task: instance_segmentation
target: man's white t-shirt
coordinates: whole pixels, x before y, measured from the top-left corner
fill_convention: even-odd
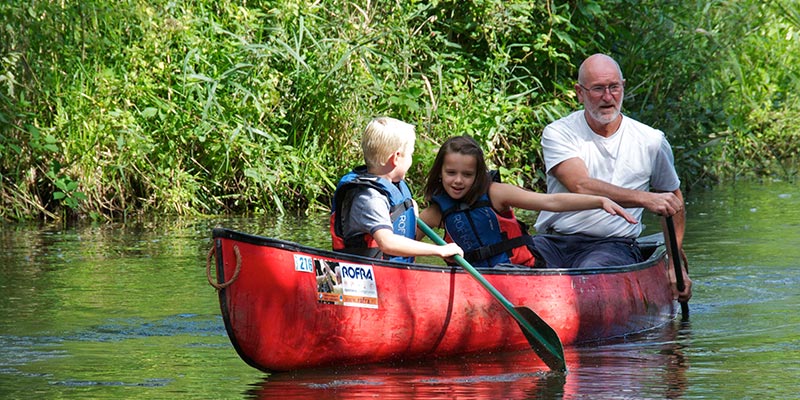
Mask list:
[[[675,170],[672,150],[663,132],[624,116],[618,130],[612,136],[605,138],[593,132],[584,118],[584,110],[580,110],[550,124],[543,130],[542,143],[546,169],[548,193],[569,193],[568,189],[550,173],[552,168],[565,160],[576,157],[582,159],[586,165],[590,177],[629,189],[644,191],[654,190],[672,192],[680,187],[680,181]],[[538,233],[581,234],[597,237],[617,237],[636,238],[642,233],[642,223],[630,224],[621,217],[611,215],[601,209],[556,213],[545,211],[540,212],[535,228]],[[628,213],[641,222],[643,208],[627,208]]]

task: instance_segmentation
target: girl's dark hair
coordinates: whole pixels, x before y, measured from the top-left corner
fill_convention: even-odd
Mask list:
[[[487,169],[483,152],[478,143],[472,138],[468,136],[456,136],[450,138],[442,145],[428,174],[426,184],[424,190],[424,198],[429,205],[432,197],[445,192],[441,180],[441,175],[445,157],[447,154],[458,153],[464,155],[470,155],[476,158],[476,171],[475,181],[473,185],[464,197],[462,201],[469,205],[473,204],[480,196],[487,192],[491,182]]]

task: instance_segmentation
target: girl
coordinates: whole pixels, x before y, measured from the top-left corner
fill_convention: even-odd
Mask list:
[[[457,136],[449,139],[443,144],[428,175],[423,196],[430,206],[421,212],[419,217],[430,226],[445,228],[446,240],[457,244],[465,251],[464,258],[476,267],[491,267],[499,263],[511,263],[529,266],[544,267],[544,262],[535,257],[531,239],[524,224],[515,218],[512,206],[530,210],[571,211],[600,208],[613,215],[618,215],[630,223],[638,223],[622,207],[606,197],[570,193],[552,194],[541,194],[512,185],[493,181],[487,169],[483,153],[477,142],[469,136]],[[417,239],[425,235],[418,230]]]

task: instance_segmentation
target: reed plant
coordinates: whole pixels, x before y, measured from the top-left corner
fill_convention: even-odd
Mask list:
[[[687,187],[740,178],[773,178],[793,180],[798,176],[798,143],[800,133],[795,124],[800,116],[799,98],[800,8],[796,2],[786,1],[768,3],[751,1],[727,2],[678,2],[667,5],[657,1],[637,1],[634,8],[628,1],[619,4],[630,13],[622,26],[612,28],[617,34],[603,45],[616,53],[627,76],[625,107],[631,115],[665,131],[674,148],[680,173]]]
[[[4,219],[115,219],[147,214],[300,213],[326,210],[338,177],[361,161],[358,143],[361,130],[374,115],[390,115],[416,124],[419,138],[409,182],[419,188],[440,143],[453,134],[471,134],[485,147],[492,167],[500,169],[504,180],[542,191],[544,182],[539,140],[544,125],[578,107],[572,88],[580,61],[592,52],[607,52],[619,58],[628,79],[626,113],[665,131],[675,147],[681,175],[688,184],[702,184],[738,176],[797,176],[798,13],[792,2],[670,2],[619,0],[611,2],[455,1],[215,1],[175,2],[164,0],[13,1],[0,3],[0,161],[1,214]]]

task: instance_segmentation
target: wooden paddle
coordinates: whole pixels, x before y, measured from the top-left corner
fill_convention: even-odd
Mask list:
[[[672,216],[667,216],[665,219],[665,223],[669,240],[669,248],[668,248],[670,259],[672,259],[676,278],[676,286],[678,291],[681,292],[686,289],[681,266],[681,257],[676,236],[675,229]],[[680,302],[682,317],[683,321],[689,321],[689,311],[688,302]]]
[[[463,258],[463,257],[456,255],[455,259],[461,266],[501,303],[508,313],[515,319],[532,348],[548,367],[555,371],[567,372],[564,356],[562,343],[554,330],[532,310],[526,307],[516,307],[511,303],[495,288],[472,266]],[[417,222],[421,230],[437,244],[442,245],[447,244],[425,222],[418,218]]]

